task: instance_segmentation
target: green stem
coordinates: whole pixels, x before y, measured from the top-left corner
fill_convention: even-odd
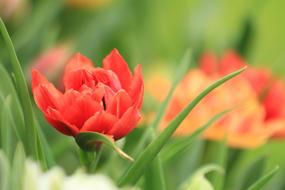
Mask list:
[[[90,168],[90,172],[93,173],[96,171],[98,164],[101,158],[102,152],[102,148],[99,148],[96,152],[96,158],[92,161],[94,162],[91,162]]]

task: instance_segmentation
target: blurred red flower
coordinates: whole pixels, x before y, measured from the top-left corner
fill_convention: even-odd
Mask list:
[[[57,79],[64,67],[67,61],[71,58],[72,54],[72,49],[71,45],[67,44],[60,44],[62,45],[57,45],[49,49],[41,54],[32,61],[31,67],[37,70],[49,79],[53,81]]]
[[[174,135],[181,136],[190,134],[201,126],[215,114],[230,108],[235,108],[233,112],[227,114],[221,121],[217,122],[204,133],[204,138],[215,140],[223,140],[226,134],[229,145],[234,147],[247,148],[260,146],[265,143],[268,138],[285,137],[285,86],[282,81],[273,77],[269,70],[265,69],[252,67],[248,65],[248,69],[244,73],[215,90],[205,97],[186,119],[182,123]],[[161,124],[161,128],[163,128],[192,100],[207,86],[214,81],[223,76],[241,68],[247,65],[245,61],[237,54],[230,50],[219,58],[211,53],[207,53],[202,56],[197,69],[190,70],[181,82],[177,87],[171,100]],[[170,81],[165,80],[166,77],[161,76],[159,80],[158,73],[155,73],[147,83],[148,92],[159,100],[162,101],[168,90],[167,88],[158,88],[158,86],[169,86]]]
[[[135,128],[140,118],[140,109],[143,101],[144,83],[140,64],[134,69],[134,75],[131,74],[127,64],[115,48],[103,61],[103,68],[96,68],[92,66],[92,62],[87,58],[78,53],[73,56],[66,66],[63,78],[65,93],[61,92],[34,68],[32,72],[32,89],[35,101],[49,123],[60,132],[66,135],[74,136],[81,132],[97,132],[111,136],[116,140],[122,138]]]

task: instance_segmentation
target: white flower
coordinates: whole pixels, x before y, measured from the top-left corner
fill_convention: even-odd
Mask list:
[[[24,190],[121,190],[117,187],[116,187],[111,179],[105,175],[101,174],[96,174],[90,175],[81,170],[79,170],[74,174],[68,177],[63,170],[59,167],[55,167],[46,172],[43,172],[38,164],[30,160],[26,160],[26,168],[23,185],[24,185]]]

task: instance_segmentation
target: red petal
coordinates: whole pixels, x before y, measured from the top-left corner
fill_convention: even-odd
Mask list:
[[[270,81],[271,75],[267,70],[263,69],[258,69],[248,68],[244,74],[244,75],[248,81],[251,85],[255,92],[258,94],[260,93],[267,88]]]
[[[215,55],[210,53],[207,53],[203,55],[200,61],[200,67],[205,73],[209,75],[214,74],[216,73],[218,68],[217,61]]]
[[[107,108],[109,104],[115,94],[115,92],[108,86],[100,82],[100,83],[97,84],[98,89],[99,88],[103,88],[104,90],[104,101],[106,105]]]
[[[134,105],[135,105],[140,109],[142,104],[144,92],[144,83],[142,73],[141,65],[137,65],[137,66],[134,71],[134,77],[131,84],[128,92],[133,101]]]
[[[227,52],[222,58],[220,62],[220,71],[222,75],[225,75],[235,71],[245,66],[246,66],[246,64],[239,55],[233,52]]]
[[[119,80],[117,76],[114,72],[110,70],[106,70],[101,68],[95,68],[92,73],[94,78],[98,82],[99,82],[103,83],[111,88],[116,92],[117,91],[122,88]]]
[[[80,89],[82,85],[87,85],[87,86],[92,88],[95,86],[95,82],[93,77],[91,73],[87,70],[83,69],[76,69],[78,70],[69,71],[71,72],[66,72],[63,79],[65,90],[74,89],[74,90],[78,90]]]
[[[91,69],[93,68],[93,64],[91,60],[90,60],[86,57],[80,54],[81,53],[76,53],[69,61],[66,66],[65,69],[65,73],[67,73],[74,70],[81,69]]]
[[[89,131],[101,133],[105,133],[111,129],[118,119],[113,115],[102,111],[103,112],[99,112],[95,113],[95,115],[89,118],[84,124],[80,131],[83,132]]]
[[[64,95],[61,101],[60,111],[65,119],[70,123],[74,125],[79,129],[82,127],[86,120],[88,120],[95,113],[99,111],[103,110],[103,108],[101,104],[93,99],[91,95],[85,95],[78,92],[74,90],[68,90]]]
[[[117,116],[118,118],[122,118],[121,117],[125,112],[132,104],[132,101],[130,97],[125,90],[121,90],[114,96],[113,96],[110,102],[110,103],[107,108],[107,112]]]
[[[96,86],[95,88],[91,88],[84,84],[84,85],[81,86],[79,90],[80,93],[86,95],[90,95],[93,99],[94,100],[98,102],[101,102],[104,96],[105,92],[105,90],[103,86]]]
[[[33,69],[32,72],[32,89],[35,101],[38,106],[41,110],[41,111],[45,112],[48,106],[55,108],[57,107],[57,101],[62,95],[62,93],[55,88],[53,84],[48,81],[45,77],[40,74],[37,70]]]
[[[53,126],[60,132],[66,135],[73,136],[75,136],[79,131],[75,126],[67,122],[59,111],[56,110],[49,107],[47,110],[47,114],[45,116],[48,122]]]
[[[267,120],[274,119],[285,116],[285,87],[282,81],[275,81],[272,85],[267,94],[263,102],[266,112],[266,118]]]
[[[121,83],[122,87],[123,88],[127,90],[128,89],[132,79],[132,77],[131,73],[127,64],[120,54],[119,53],[117,49],[114,49],[109,55],[105,57],[105,58],[103,61],[103,67],[104,69],[108,69],[114,71],[118,77]]]
[[[133,130],[136,126],[140,118],[139,110],[134,106],[128,109],[121,118],[107,134],[112,135],[113,135],[116,140],[117,140],[125,136]]]

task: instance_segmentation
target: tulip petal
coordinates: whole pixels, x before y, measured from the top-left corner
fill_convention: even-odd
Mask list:
[[[33,69],[32,72],[32,89],[35,101],[39,108],[44,112],[46,111],[47,107],[51,107],[56,108],[58,103],[57,104],[57,100],[62,96],[62,93],[54,87],[54,85],[48,81],[45,77],[40,74],[37,70]]]
[[[142,104],[144,92],[144,83],[142,73],[141,65],[137,65],[137,66],[134,71],[134,76],[128,92],[133,101],[134,105],[135,105],[140,109]]]
[[[92,96],[82,94],[74,90],[68,90],[64,95],[61,102],[60,111],[65,119],[70,123],[74,125],[79,129],[83,126],[84,122],[98,111],[104,110],[101,104],[93,99]]]
[[[267,93],[266,97],[264,99],[263,104],[265,108],[266,112],[266,120],[274,119],[285,116],[285,87],[283,83],[284,82],[280,80],[273,82],[273,83],[271,87]]]
[[[139,113],[139,110],[135,107],[137,106],[133,106],[128,109],[121,118],[107,134],[112,135],[113,135],[115,140],[117,140],[123,137],[133,130],[136,126],[141,117]]]
[[[210,53],[207,53],[203,55],[200,61],[200,66],[201,70],[207,74],[208,75],[210,75],[216,73],[218,69],[218,66],[217,62],[216,57],[214,54]]]
[[[66,73],[76,70],[80,69],[84,69],[88,70],[93,68],[92,65],[93,65],[92,61],[88,59],[88,58],[84,56],[79,53],[76,53],[69,61],[66,66],[65,69],[65,73]]]
[[[132,101],[130,97],[125,90],[120,90],[117,94],[113,96],[111,100],[109,105],[108,106],[106,111],[118,117],[118,118],[122,118],[121,117],[125,112],[132,104]]]
[[[104,69],[108,69],[114,71],[118,77],[121,83],[123,89],[124,88],[126,91],[129,87],[132,79],[132,77],[131,73],[127,64],[123,58],[120,54],[117,49],[114,49],[108,56],[107,55],[103,61],[103,67]]]
[[[79,131],[75,125],[73,125],[66,121],[60,112],[50,107],[49,107],[45,116],[48,122],[53,126],[60,132],[66,135],[73,136],[75,136]]]
[[[82,69],[77,69],[79,70],[75,70],[65,73],[63,80],[64,86],[66,91],[67,90],[71,89],[78,90],[80,89],[82,85],[87,85],[87,86],[92,88],[95,86],[95,82],[92,75],[88,70]]]
[[[80,132],[88,132],[86,131],[94,132],[103,133],[103,134],[110,130],[117,121],[118,120],[115,116],[104,111],[99,112],[95,113],[95,115],[91,117],[85,122],[83,126],[80,130]]]
[[[104,90],[104,98],[103,96],[104,100],[103,98],[104,109],[106,109],[108,107],[111,100],[115,94],[115,92],[108,86],[100,82],[100,83],[97,84],[98,89],[99,88],[103,88]]]
[[[228,52],[221,58],[220,62],[220,66],[219,64],[221,74],[224,75],[228,74],[245,66],[246,66],[246,64],[242,58],[237,54],[233,52]]]
[[[113,90],[116,92],[117,91],[122,88],[119,80],[117,76],[113,71],[109,70],[105,70],[100,68],[97,68],[93,70],[92,74],[94,78],[97,82],[97,83],[100,82],[108,86]]]

